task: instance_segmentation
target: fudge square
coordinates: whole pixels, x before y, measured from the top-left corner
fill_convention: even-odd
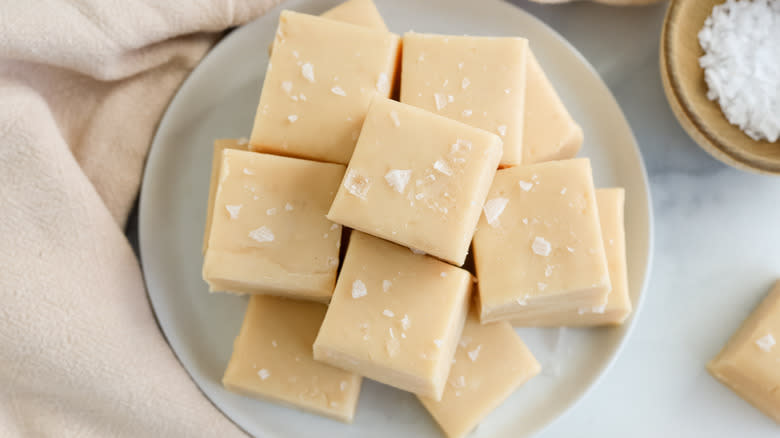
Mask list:
[[[780,348],[776,345],[780,335],[780,280],[738,330],[723,349],[707,366],[710,373],[718,380],[775,421],[780,423],[780,394],[776,389],[780,384],[780,370],[778,366],[780,359]]]
[[[556,314],[545,314],[536,321],[524,321],[525,325],[546,326],[588,326],[617,325],[622,324],[631,312],[632,306],[628,289],[624,221],[624,209],[625,191],[621,188],[596,189],[596,198],[603,241],[612,289],[607,296],[606,304],[590,307],[579,308],[575,311],[560,312]]]
[[[239,139],[219,139],[215,140],[213,145],[212,166],[210,178],[209,193],[206,220],[204,232],[204,239],[202,249],[202,254],[205,254],[208,244],[208,240],[210,233],[215,195],[216,195],[217,188],[221,166],[222,151],[226,149],[230,149],[247,150],[248,146],[248,140],[244,138]]]
[[[203,279],[209,283],[211,291],[228,291],[236,293],[269,294],[326,302],[330,299],[335,282],[342,226],[330,222],[325,215],[344,173],[344,166],[229,149],[224,151],[215,200],[211,232],[203,266]]]
[[[440,400],[452,360],[466,317],[473,278],[468,272],[427,256],[413,253],[409,249],[353,230],[335,292],[314,345],[314,358],[403,390]]]
[[[580,150],[583,140],[583,133],[581,128],[572,118],[544,72],[533,52],[529,49],[527,62],[523,141],[523,164],[531,164],[547,161],[569,159],[574,158]]]
[[[501,162],[502,167],[520,164],[522,160],[526,79],[526,59],[528,51],[528,41],[522,38],[457,36],[405,33],[403,40],[403,56],[401,74],[400,101],[497,134],[502,137],[504,147]]]
[[[437,401],[426,397],[418,397],[422,403],[449,438],[463,438],[519,387],[542,370],[539,364],[507,321],[481,325],[477,313],[471,310],[466,321],[441,401]]]
[[[352,154],[365,114],[374,95],[390,96],[399,52],[399,37],[393,34],[323,18],[283,10],[268,67],[250,140],[251,150],[322,161],[346,164]]]
[[[389,31],[384,21],[372,0],[349,0],[321,14],[321,17],[356,25],[372,28],[381,31]]]
[[[312,345],[327,309],[324,304],[292,300],[276,297],[255,295],[250,298],[240,332],[234,342],[234,349],[222,381],[226,389],[251,397],[266,399],[350,423],[353,419],[361,386],[361,376],[313,360]]]
[[[377,98],[370,107],[352,159],[328,215],[330,220],[391,241],[420,250],[460,266],[464,262],[475,227],[501,155],[501,139],[496,135],[414,107],[386,99]]]
[[[484,208],[473,242],[475,265],[479,283],[480,316],[482,323],[508,319],[519,325],[532,324],[542,321],[544,316],[603,305],[611,288],[594,190],[590,161],[586,159],[576,159],[523,166],[501,170],[497,173]]]

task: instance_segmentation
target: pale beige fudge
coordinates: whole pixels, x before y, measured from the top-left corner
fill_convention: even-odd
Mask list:
[[[372,0],[349,0],[321,14],[321,17],[356,25],[370,28],[381,31],[389,31],[376,6]]]
[[[422,403],[449,438],[463,438],[482,421],[521,385],[540,372],[540,365],[507,321],[483,325],[479,321],[478,315],[473,310],[467,318],[442,399],[438,401],[424,397],[419,397]]]
[[[777,282],[773,289],[746,320],[720,353],[706,366],[712,375],[747,401],[780,424],[780,392],[776,391],[780,383],[780,346],[776,345],[780,335],[780,282]]]
[[[204,239],[202,249],[202,254],[205,254],[208,246],[208,240],[210,233],[212,218],[214,201],[216,193],[221,165],[222,151],[225,149],[231,149],[246,150],[248,146],[248,140],[244,138],[240,139],[218,139],[214,141],[212,160],[212,165],[210,179],[208,204],[204,234]]]
[[[336,288],[326,316],[314,345],[314,355],[316,359],[392,386],[439,400],[442,395],[452,359],[465,321],[473,278],[468,272],[427,256],[412,253],[409,249],[357,231],[353,231]]]
[[[500,135],[504,145],[501,167],[520,164],[523,156],[523,134],[526,81],[526,58],[528,51],[528,41],[521,38],[509,38],[433,35],[428,34],[406,33],[403,40],[403,56],[401,74],[401,101]]]
[[[389,31],[385,23],[372,0],[349,0],[327,11],[320,15],[321,17],[333,20],[365,27],[380,31]],[[273,42],[269,46],[269,55],[273,49]]]
[[[377,98],[370,108],[354,154],[328,216],[333,221],[427,253],[460,266],[464,262],[475,227],[480,215],[480,210],[496,170],[501,153],[501,139],[496,135],[414,107],[386,99]]]
[[[390,97],[399,51],[399,37],[393,34],[290,11],[282,11],[273,50],[266,74],[250,141],[252,150],[321,161],[346,164],[350,158],[368,107],[374,95]]]
[[[267,399],[349,423],[353,420],[361,385],[362,377],[314,360],[312,354],[312,345],[328,308],[323,304],[299,301],[267,296],[252,296],[249,301],[241,330],[234,342],[233,352],[222,380],[224,386],[229,390],[251,397]]]
[[[530,164],[547,161],[570,159],[575,157],[581,148],[583,140],[583,133],[581,128],[572,118],[554,88],[545,74],[533,52],[529,50],[527,64],[523,143],[523,164]]]
[[[632,308],[628,287],[625,242],[624,211],[625,191],[621,188],[595,189],[602,234],[612,289],[608,295],[606,304],[593,307],[585,307],[572,311],[546,314],[533,324],[537,326],[588,326],[617,325],[622,324],[631,312]],[[524,321],[523,325],[528,325],[528,321]]]
[[[476,270],[479,281],[480,318],[483,323],[508,319],[519,325],[532,325],[543,324],[545,315],[555,315],[565,312],[577,314],[578,309],[604,305],[611,287],[595,196],[591,167],[589,159],[576,159],[523,166],[501,170],[497,173],[486,202],[473,243]]]
[[[268,294],[326,302],[330,299],[335,282],[342,226],[330,222],[325,215],[344,173],[344,166],[228,149],[224,151],[215,201],[211,232],[203,266],[203,278],[209,283],[211,291]]]

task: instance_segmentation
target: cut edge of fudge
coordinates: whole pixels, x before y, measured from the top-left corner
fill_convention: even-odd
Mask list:
[[[499,306],[494,306],[488,309],[480,303],[480,318],[483,323],[488,323],[505,320],[510,320],[513,325],[527,327],[541,325],[541,321],[536,318],[544,319],[549,315],[557,312],[576,313],[581,309],[591,307],[593,302],[598,300],[605,306],[609,288],[602,285],[593,287],[566,291],[541,297],[527,297],[523,304],[510,302]],[[555,307],[555,312],[550,312],[538,306],[548,306]],[[525,306],[534,305],[534,308],[528,310]],[[577,299],[570,299],[573,295]]]
[[[738,367],[732,362],[731,358],[750,338],[763,320],[772,315],[772,304],[780,300],[780,279],[773,286],[769,293],[743,322],[719,353],[707,363],[706,368],[713,377],[760,411],[780,424],[780,405],[777,398],[768,397],[773,393],[744,373],[739,371]],[[772,410],[773,405],[778,406]]]
[[[575,157],[581,148],[584,138],[583,131],[581,127],[571,116],[554,87],[545,73],[533,51],[529,47],[527,65],[526,82],[539,78],[539,90],[533,90],[532,86],[526,93],[526,107],[529,102],[529,93],[533,93],[531,97],[531,107],[537,92],[546,94],[551,101],[544,104],[556,107],[563,118],[569,125],[566,133],[562,137],[556,148],[544,148],[544,153],[540,153],[537,146],[528,144],[529,131],[532,136],[536,129],[542,129],[533,123],[527,123],[523,134],[523,164],[534,164],[547,161],[571,159]],[[525,121],[527,122],[529,112],[525,111]]]
[[[256,152],[265,153],[314,161],[347,165],[355,145],[354,137],[348,156],[333,145],[342,143],[335,143],[325,147],[319,145],[313,146],[305,140],[294,138],[291,146],[287,135],[280,145],[273,139],[269,141],[267,132],[277,129],[272,121],[270,126],[262,126],[265,113],[263,107],[270,104],[263,99],[265,89],[270,88],[272,65],[274,49],[279,43],[281,25],[291,20],[309,20],[327,27],[340,27],[350,33],[373,37],[377,35],[382,35],[391,40],[394,47],[392,61],[387,67],[388,72],[382,72],[376,82],[378,89],[377,93],[389,97],[394,94],[400,72],[401,53],[401,37],[394,33],[363,25],[354,24],[350,22],[285,9],[281,11],[278,27],[274,39],[268,48],[269,59],[249,139],[249,150]],[[308,81],[314,82],[315,73],[310,69],[304,73],[305,63],[301,67],[301,72]],[[290,124],[298,122],[300,114],[290,114],[287,118]],[[387,93],[379,89],[381,81],[385,83],[387,89]],[[299,101],[306,102],[305,96]],[[332,94],[339,94],[332,89]],[[326,125],[320,124],[320,128]]]
[[[213,208],[216,196],[217,187],[219,182],[219,176],[221,169],[221,164],[222,152],[224,149],[231,148],[246,150],[248,146],[248,139],[244,137],[236,139],[216,139],[213,144],[212,161],[208,202],[207,205],[206,220],[204,230],[204,235],[202,249],[203,256],[208,248],[208,244],[213,216]]]
[[[568,312],[562,312],[555,314],[549,314],[539,318],[533,325],[540,327],[586,327],[616,325],[622,324],[632,312],[633,308],[629,294],[625,238],[624,212],[625,190],[621,188],[597,188],[596,196],[600,219],[612,290],[608,293],[606,305],[602,306],[588,307],[577,309],[576,313]],[[615,230],[605,231],[604,226],[606,221],[615,221]],[[614,196],[615,205],[605,205],[602,203],[612,201],[601,199],[605,196]],[[607,234],[615,234],[614,241],[610,243],[607,238]],[[614,214],[614,218],[605,218],[604,214]],[[517,326],[531,325],[527,321]]]
[[[287,298],[310,300],[325,303],[329,302],[335,284],[338,268],[333,271],[317,271],[298,273],[289,271],[282,266],[265,257],[260,261],[255,257],[247,257],[245,253],[216,249],[211,241],[214,237],[211,232],[212,224],[212,220],[208,225],[209,236],[200,275],[209,286],[209,292],[230,293],[240,295],[269,295]],[[260,157],[280,163],[304,163],[336,169],[345,169],[343,165],[332,163],[325,163],[291,157],[280,156],[221,146],[221,156],[217,180],[215,182],[213,203],[216,204],[222,188],[223,180],[230,174],[224,172],[223,168],[228,165],[225,160],[228,155]],[[336,225],[336,229],[330,229],[329,234],[338,232],[337,241],[340,245],[343,227]],[[252,272],[253,276],[245,281],[237,280],[248,272]],[[296,287],[290,287],[289,283],[293,278],[297,284]],[[302,274],[309,278],[304,279]]]
[[[322,13],[321,17],[366,27],[381,31],[389,32],[389,30],[383,18],[372,0],[348,0]]]
[[[469,273],[467,280],[469,284],[464,298],[450,319],[448,332],[451,336],[442,342],[442,347],[439,351],[442,358],[433,374],[433,386],[429,385],[427,380],[412,375],[408,373],[400,372],[389,367],[366,361],[357,360],[351,356],[328,346],[324,346],[315,340],[313,348],[314,359],[324,362],[345,370],[360,374],[378,382],[419,395],[428,396],[439,402],[444,391],[451,364],[451,358],[454,354],[461,336],[468,312],[473,282]],[[377,375],[389,375],[390,379],[376,378]]]
[[[519,371],[511,376],[489,402],[480,406],[472,406],[473,420],[464,425],[454,425],[447,422],[445,418],[440,418],[441,412],[437,410],[439,401],[434,401],[428,398],[417,396],[420,401],[442,430],[450,438],[456,438],[465,437],[487,418],[494,411],[500,406],[516,391],[541,371],[541,366],[530,350],[507,321],[486,325],[480,324],[479,316],[473,307],[468,314],[466,325],[473,318],[471,322],[481,328],[491,327],[506,331],[514,336],[519,353],[528,359],[523,370]],[[473,352],[467,352],[470,360]],[[467,336],[465,327],[462,336]],[[479,357],[478,349],[475,356]]]
[[[422,105],[420,89],[399,88],[399,101],[409,104],[467,125],[499,135],[502,141],[502,155],[499,162],[499,168],[513,167],[523,164],[524,149],[525,113],[527,98],[527,66],[530,49],[528,39],[517,36],[454,35],[435,33],[408,31],[402,35],[403,52],[415,50],[412,46],[428,40],[448,44],[452,41],[472,41],[482,45],[497,42],[517,44],[521,52],[517,58],[520,65],[511,87],[496,91],[497,95],[493,97],[500,102],[510,102],[511,109],[496,112],[505,116],[511,115],[514,120],[502,120],[489,127],[477,121],[478,116],[474,112],[493,119],[492,115],[488,117],[484,106],[480,109],[466,108],[461,112],[446,114],[448,104],[459,105],[456,94],[434,93],[431,100]],[[418,62],[413,55],[402,57],[401,84],[414,82],[410,66],[403,68],[403,64]],[[453,83],[461,84],[454,93],[465,91],[473,82],[467,76],[460,79],[453,79]],[[459,76],[464,63],[457,64]],[[496,78],[492,77],[491,85],[495,84]],[[514,98],[509,98],[510,90]],[[432,88],[426,81],[426,87]],[[430,106],[435,101],[435,107]],[[445,83],[449,83],[449,77]],[[440,113],[444,109],[446,113]]]
[[[340,413],[324,409],[319,409],[314,407],[298,405],[283,399],[245,389],[222,377],[222,384],[226,389],[234,393],[250,398],[264,400],[271,402],[275,404],[300,411],[312,413],[318,415],[345,423],[349,424],[353,423],[355,414],[357,407],[357,402],[351,408],[351,413],[346,413],[342,416]],[[359,378],[357,385],[363,384]]]
[[[240,362],[234,361],[235,349],[242,336],[249,336],[247,320],[250,316],[251,306],[256,305],[251,299],[243,318],[239,333],[233,340],[233,352],[221,380],[222,385],[228,390],[237,394],[254,399],[265,400],[273,403],[300,411],[312,413],[343,422],[349,424],[353,422],[358,402],[362,380],[361,376],[353,374],[347,378],[355,388],[354,390],[357,395],[352,403],[344,406],[348,409],[342,411],[295,403],[278,396],[248,389],[241,385],[234,374],[241,366]],[[281,297],[288,302],[296,302]],[[304,304],[316,304],[314,303],[300,302]]]
[[[511,299],[504,297],[497,299],[484,300],[482,289],[484,282],[480,282],[479,298],[480,320],[485,323],[511,319],[513,326],[532,326],[538,323],[538,319],[546,315],[562,312],[577,312],[584,309],[606,306],[608,295],[612,289],[600,221],[595,187],[593,182],[591,162],[587,157],[568,160],[546,162],[498,170],[502,178],[514,178],[518,172],[533,172],[536,178],[536,173],[552,167],[575,166],[578,171],[587,171],[584,190],[592,199],[593,215],[587,218],[588,222],[593,221],[591,224],[595,242],[593,256],[599,258],[598,268],[603,267],[603,274],[601,278],[587,286],[562,290],[551,290],[540,295],[527,295]],[[475,264],[479,275],[480,257],[475,248]],[[544,306],[554,307],[553,311],[546,310]],[[520,185],[522,191],[532,190],[524,188]],[[575,295],[576,299],[570,297]]]
[[[360,187],[355,183],[349,183],[359,178],[365,178],[354,170],[356,164],[355,159],[351,160],[335,198],[327,215],[329,220],[360,231],[427,254],[458,267],[462,266],[470,251],[470,245],[481,214],[481,209],[471,212],[467,211],[463,216],[468,230],[463,236],[455,236],[449,241],[456,241],[457,248],[453,248],[449,243],[447,248],[439,248],[440,245],[432,241],[429,236],[416,233],[410,233],[400,236],[394,231],[381,226],[382,229],[372,229],[376,224],[366,224],[352,217],[341,204],[349,202],[341,198],[350,198],[344,192],[354,193]],[[389,113],[402,109],[418,117],[424,117],[435,122],[471,131],[477,136],[484,137],[483,153],[487,156],[499,149],[499,154],[495,159],[495,166],[490,164],[481,169],[471,183],[479,185],[494,178],[500,159],[503,141],[498,135],[453,119],[448,118],[421,108],[390,99],[375,97],[369,109],[369,115],[379,119],[385,115],[371,115],[372,107],[377,114],[387,106],[395,107],[388,109]],[[481,192],[472,193],[473,197],[484,200],[489,192],[491,185],[487,184]],[[365,130],[360,133],[362,139]],[[472,141],[468,141],[470,150]],[[357,148],[360,143],[359,138]]]

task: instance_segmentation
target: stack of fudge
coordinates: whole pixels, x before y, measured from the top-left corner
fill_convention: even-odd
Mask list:
[[[540,366],[511,326],[596,326],[622,323],[631,310],[626,277],[622,188],[595,190],[589,159],[573,159],[582,144],[582,131],[567,112],[524,39],[389,33],[372,0],[351,0],[318,17],[285,10],[281,15],[250,140],[216,140],[204,246],[203,276],[211,290],[252,296],[222,382],[227,389],[252,397],[268,399],[347,422],[354,417],[363,376],[415,394],[448,437],[461,437],[469,432],[514,391],[540,371]]]

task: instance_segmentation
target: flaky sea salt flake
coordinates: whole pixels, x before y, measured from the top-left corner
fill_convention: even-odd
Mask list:
[[[249,237],[256,241],[260,243],[273,242],[275,237],[273,233],[269,228],[265,226],[260,226],[262,227],[256,229],[249,232]]]
[[[361,175],[353,169],[349,169],[343,183],[344,188],[351,194],[361,199],[365,200],[371,184],[369,178]]]
[[[412,171],[409,169],[392,169],[385,174],[385,179],[388,184],[392,188],[399,193],[403,193],[410,179]]]
[[[236,205],[225,205],[225,207],[228,212],[231,219],[236,219],[239,217],[239,213],[242,207],[241,203]]]
[[[381,93],[386,94],[390,92],[390,86],[388,77],[386,73],[383,72],[379,74],[376,85],[377,90]]]
[[[445,95],[440,93],[435,93],[434,96],[435,103],[437,111],[439,111],[444,108],[447,104],[447,99]]]
[[[390,117],[393,122],[394,126],[399,127],[400,127],[400,120],[397,112],[393,110],[394,111],[390,111],[389,114]]]
[[[312,83],[315,82],[314,70],[312,64],[307,62],[301,65],[301,73],[304,78],[308,81]]]
[[[469,357],[472,362],[476,361],[479,355],[481,348],[481,344],[479,344],[475,349],[467,352],[467,353]]]
[[[755,341],[756,345],[764,352],[770,352],[773,348],[776,343],[776,341],[772,334],[767,334],[760,338]]]
[[[542,237],[536,236],[532,245],[532,250],[535,254],[540,255],[545,257],[550,255],[552,249],[551,245],[547,240]]]
[[[448,164],[442,160],[438,160],[436,161],[435,161],[433,166],[435,170],[436,170],[445,175],[450,176],[454,173]]]
[[[365,284],[362,280],[357,280],[353,281],[351,294],[354,300],[363,297],[367,295],[367,289]]]
[[[501,197],[488,200],[485,204],[483,208],[486,220],[490,226],[495,227],[498,223],[498,219],[501,215],[509,202],[510,201],[506,198]]]
[[[518,184],[523,191],[527,192],[531,190],[535,184],[521,180],[517,182],[519,183]]]

